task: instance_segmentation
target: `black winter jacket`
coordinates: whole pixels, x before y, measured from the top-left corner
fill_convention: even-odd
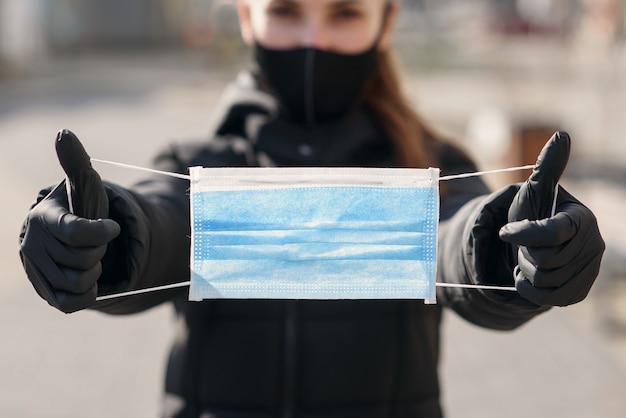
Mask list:
[[[165,386],[164,417],[267,418],[271,417],[332,418],[441,417],[437,371],[439,354],[439,330],[442,306],[447,305],[474,324],[497,329],[512,329],[544,310],[509,292],[452,289],[438,292],[439,305],[427,305],[419,300],[366,300],[334,301],[284,300],[229,300],[187,301],[186,290],[171,290],[99,302],[92,308],[112,314],[131,314],[171,300],[178,314],[178,334],[170,353]],[[256,88],[252,77],[246,73],[228,88],[217,111],[211,140],[196,144],[174,145],[155,160],[157,169],[185,173],[188,166],[397,166],[389,140],[363,108],[332,124],[304,128],[280,116],[273,99]],[[108,247],[98,293],[105,294],[189,280],[189,213],[188,182],[155,175],[129,190],[108,183],[111,217],[121,224],[123,233]],[[479,178],[449,181],[441,195],[438,277],[440,282],[512,284],[510,269],[513,255],[497,238],[498,228],[506,222],[506,211],[515,191],[514,187],[492,196]],[[434,140],[429,141],[443,174],[474,171],[474,164],[456,147]]]

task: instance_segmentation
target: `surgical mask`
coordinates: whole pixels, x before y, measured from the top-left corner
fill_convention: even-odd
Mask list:
[[[309,126],[339,118],[351,109],[362,95],[365,86],[377,67],[378,63],[377,40],[372,46],[363,52],[355,54],[342,54],[310,47],[284,50],[276,50],[265,47],[257,42],[255,46],[255,57],[260,69],[262,76],[286,113],[298,122]]]
[[[438,189],[439,169],[324,168],[213,168],[191,167],[191,275],[190,300],[222,298],[323,299],[435,299],[436,253],[439,206]]]

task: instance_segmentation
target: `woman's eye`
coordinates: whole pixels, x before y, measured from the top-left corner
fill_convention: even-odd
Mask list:
[[[272,17],[282,19],[292,19],[298,17],[298,11],[292,7],[284,6],[275,6],[268,10],[268,14]]]
[[[351,9],[343,9],[338,11],[337,10],[334,14],[334,18],[337,20],[342,21],[347,21],[354,20],[360,17],[361,16],[361,12],[357,10]]]

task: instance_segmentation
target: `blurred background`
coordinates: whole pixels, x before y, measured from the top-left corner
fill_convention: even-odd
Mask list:
[[[52,147],[58,128],[73,129],[93,157],[146,166],[156,151],[168,143],[206,137],[213,104],[237,71],[250,65],[249,51],[241,42],[232,0],[0,0],[0,186],[3,191],[0,225],[0,417],[154,417],[158,414],[164,364],[174,324],[170,308],[163,306],[133,317],[111,317],[87,311],[67,316],[50,308],[35,294],[22,271],[17,252],[17,236],[25,213],[39,189],[63,178]],[[449,417],[623,417],[626,412],[626,231],[622,205],[626,204],[626,143],[622,134],[626,127],[626,6],[624,0],[404,0],[395,42],[400,62],[404,64],[406,88],[419,111],[438,129],[467,148],[484,169],[534,163],[539,149],[557,128],[570,132],[574,150],[562,184],[595,211],[608,246],[601,275],[589,298],[577,306],[553,310],[510,334],[477,329],[448,314],[444,321],[442,377],[444,406]],[[141,175],[129,170],[98,166],[103,178],[128,185]],[[524,178],[521,174],[490,176],[487,180],[495,187]]]

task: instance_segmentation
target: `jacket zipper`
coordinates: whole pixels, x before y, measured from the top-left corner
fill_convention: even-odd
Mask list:
[[[297,360],[296,356],[297,350],[297,300],[287,300],[285,308],[285,345],[284,350],[283,405],[282,418],[294,418],[295,414],[296,378],[296,368]]]
[[[314,97],[314,83],[315,49],[312,47],[307,50],[304,70],[305,88],[304,102],[305,110],[305,119],[308,126],[311,127],[315,124]]]

